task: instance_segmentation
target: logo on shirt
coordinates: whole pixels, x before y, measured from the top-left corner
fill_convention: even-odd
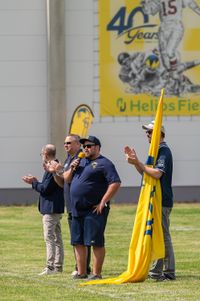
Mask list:
[[[159,167],[160,168],[164,168],[164,160],[163,159],[159,159],[157,164]]]
[[[92,162],[91,165],[94,170],[97,166],[99,164],[96,162]]]

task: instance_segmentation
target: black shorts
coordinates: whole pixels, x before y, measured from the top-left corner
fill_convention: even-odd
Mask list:
[[[72,218],[71,239],[71,244],[74,245],[79,245],[92,246],[103,247],[104,245],[104,233],[107,221],[107,219],[109,212],[109,207],[105,207],[102,213],[100,214],[93,213],[91,212],[86,215],[82,217],[74,217]]]

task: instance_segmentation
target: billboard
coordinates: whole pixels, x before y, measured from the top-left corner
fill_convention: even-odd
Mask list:
[[[155,114],[159,100],[160,91],[164,87],[166,96],[164,102],[163,115],[168,116],[200,115],[200,39],[198,38],[200,34],[200,0],[136,0],[132,1],[128,0],[108,0],[99,2],[99,71],[100,77],[99,81],[100,95],[100,116],[151,116]]]

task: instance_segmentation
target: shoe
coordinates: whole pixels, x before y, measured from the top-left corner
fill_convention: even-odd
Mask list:
[[[91,274],[88,278],[88,280],[98,280],[102,279],[102,276],[101,275],[97,275]]]
[[[37,275],[41,276],[44,275],[49,275],[57,273],[58,272],[54,269],[50,269],[49,267],[45,267],[43,271]]]
[[[55,273],[62,273],[63,271],[63,269],[61,268],[55,268],[54,272],[55,270]]]
[[[162,274],[158,275],[160,274],[148,274],[148,278],[151,279],[156,280],[160,278],[161,276],[162,278]]]
[[[87,274],[83,275],[79,275],[78,273],[72,277],[73,280],[86,279],[88,278]]]
[[[76,270],[72,272],[71,275],[71,276],[75,276],[78,275],[78,271]]]
[[[161,275],[160,277],[155,280],[158,282],[167,281],[171,280],[169,279],[164,275]]]
[[[164,272],[164,276],[169,280],[174,281],[172,280],[176,280],[176,276],[173,274],[172,273],[170,274]]]

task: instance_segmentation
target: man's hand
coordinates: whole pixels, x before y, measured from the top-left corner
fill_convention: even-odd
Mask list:
[[[56,160],[52,160],[48,162],[45,167],[47,168],[45,168],[48,172],[53,173],[58,173],[58,175],[60,171],[63,170],[63,167],[60,162],[54,161]]]
[[[97,214],[101,214],[103,210],[104,207],[107,207],[107,204],[103,202],[100,202],[98,205],[94,206],[93,214],[95,211]]]
[[[130,148],[131,147],[127,146],[124,149],[125,157],[128,163],[135,165],[139,164],[138,163],[138,160],[135,150]]]
[[[143,174],[145,168],[144,164],[140,162],[138,158],[134,149],[130,149],[129,145],[128,147],[127,145],[124,149],[125,157],[128,163],[134,165],[137,170],[140,174]]]
[[[33,182],[33,181],[37,181],[37,178],[36,177],[31,175],[26,175],[28,176],[23,176],[22,179],[25,183],[30,184],[34,183]]]
[[[78,159],[73,160],[70,166],[70,167],[74,172],[76,170],[80,163],[80,158],[76,158]]]

